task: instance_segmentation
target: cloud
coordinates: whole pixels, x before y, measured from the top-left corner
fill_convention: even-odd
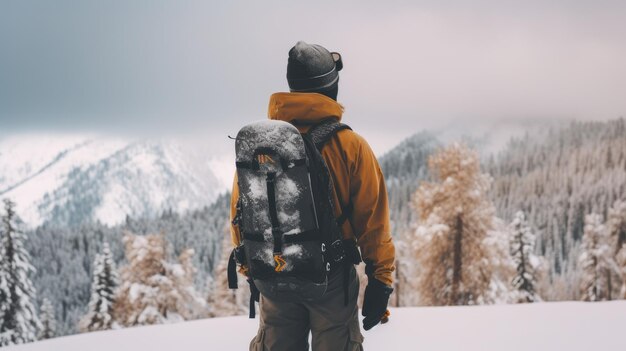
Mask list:
[[[445,126],[456,120],[483,120],[516,118],[614,118],[626,112],[626,64],[626,5],[618,1],[565,1],[547,2],[471,1],[325,2],[308,3],[268,1],[210,3],[206,2],[124,1],[103,2],[87,1],[20,1],[0,4],[0,129],[41,130],[90,130],[133,133],[146,132],[166,133],[202,130],[217,135],[231,133],[248,120],[265,117],[267,99],[272,92],[287,90],[285,74],[287,51],[298,39],[320,44],[342,53],[346,66],[342,72],[339,99],[346,107],[346,121],[365,135],[380,139],[380,146],[419,129]]]

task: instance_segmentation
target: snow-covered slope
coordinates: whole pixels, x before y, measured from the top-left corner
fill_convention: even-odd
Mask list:
[[[0,141],[0,198],[9,197],[18,203],[18,214],[29,225],[35,226],[47,221],[63,224],[76,224],[88,220],[98,220],[104,223],[113,224],[123,221],[126,215],[137,216],[152,216],[167,208],[183,211],[200,207],[211,203],[219,193],[226,189],[226,185],[212,170],[217,160],[198,147],[173,140],[128,140],[94,136],[38,134],[8,136]]]
[[[588,303],[572,302],[472,307],[428,308],[406,308],[394,309],[389,323],[365,332],[364,350],[477,351],[529,351],[626,350],[626,342],[623,335],[623,328],[626,323],[626,300],[601,303]],[[258,320],[250,320],[245,317],[227,317],[164,325],[91,333],[60,338],[7,348],[16,351],[135,351],[139,350],[230,351],[248,350],[248,343],[256,333]]]

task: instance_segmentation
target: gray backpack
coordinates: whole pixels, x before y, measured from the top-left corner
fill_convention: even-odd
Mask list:
[[[235,262],[246,265],[250,277],[262,295],[274,300],[289,302],[313,301],[323,296],[326,291],[329,273],[336,267],[358,262],[354,252],[355,247],[349,249],[351,258],[346,259],[346,243],[342,240],[341,225],[347,218],[351,210],[350,205],[343,209],[340,217],[335,219],[332,198],[334,191],[332,177],[321,155],[321,150],[326,142],[339,131],[350,127],[333,119],[328,119],[311,127],[306,134],[301,134],[295,126],[284,121],[266,120],[245,125],[237,134],[235,146],[239,193],[237,212],[232,224],[238,225],[242,236],[242,245],[233,250],[229,264],[229,287],[237,288]],[[251,317],[255,306],[251,300]]]

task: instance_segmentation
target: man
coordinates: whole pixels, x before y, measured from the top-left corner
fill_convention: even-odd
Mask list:
[[[391,289],[395,252],[390,233],[388,202],[383,175],[373,152],[365,140],[350,129],[342,129],[322,148],[322,156],[332,176],[335,192],[333,199],[336,216],[340,216],[342,210],[352,203],[352,210],[341,226],[343,238],[358,242],[366,269],[368,280],[362,313],[364,330],[368,330],[388,317],[387,305]],[[331,271],[327,291],[321,299],[304,303],[290,303],[271,300],[264,296],[260,297],[260,324],[258,333],[250,345],[250,350],[271,351],[295,351],[308,350],[308,335],[312,334],[312,347],[313,351],[362,350],[363,337],[359,327],[357,304],[359,284],[354,265],[348,269],[348,299],[346,304],[342,282],[342,270]],[[290,93],[275,93],[270,98],[268,114],[270,119],[290,122],[303,134],[313,125],[329,118],[342,119],[343,108],[337,101],[339,72],[343,66],[340,55],[329,51],[318,45],[310,45],[300,40],[289,52],[287,75]],[[238,195],[237,177],[235,177],[231,202],[231,219],[235,218]],[[237,224],[231,227],[233,242],[237,247],[241,242],[241,236]]]

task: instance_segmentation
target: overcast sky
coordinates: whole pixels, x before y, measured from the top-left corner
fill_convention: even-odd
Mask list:
[[[252,119],[265,118],[268,98],[272,92],[288,90],[285,77],[288,50],[300,39],[341,52],[344,60],[338,100],[346,106],[345,121],[368,138],[376,151],[385,150],[403,138],[423,128],[439,128],[477,122],[551,118],[607,119],[626,115],[626,1],[318,1],[114,1],[0,1],[0,132],[33,131],[184,134],[191,132],[213,138],[224,138]]]

